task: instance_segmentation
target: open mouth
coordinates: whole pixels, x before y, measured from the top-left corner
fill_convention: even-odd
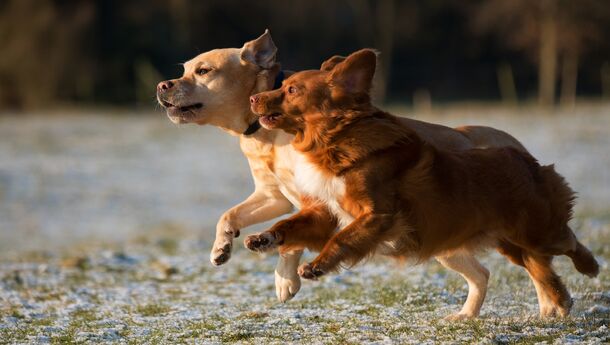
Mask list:
[[[264,126],[268,127],[272,127],[276,125],[278,121],[278,118],[282,116],[282,114],[280,113],[271,113],[273,114],[263,115],[259,118],[259,122]]]
[[[199,109],[203,107],[203,103],[196,103],[191,105],[183,106],[178,106],[170,103],[164,100],[160,100],[163,107],[167,108],[167,109],[173,113],[179,112],[184,113],[194,110]]]

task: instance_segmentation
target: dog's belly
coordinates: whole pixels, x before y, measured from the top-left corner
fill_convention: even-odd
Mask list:
[[[354,217],[343,209],[340,204],[339,200],[341,200],[345,194],[345,182],[342,177],[330,176],[324,174],[314,165],[309,162],[305,156],[299,154],[296,160],[294,177],[297,190],[304,195],[312,197],[324,203],[337,219],[339,230],[353,222]]]
[[[386,231],[386,240],[380,243],[379,248],[378,246],[379,253],[383,255],[394,256],[408,257],[416,255],[419,250],[419,243],[416,231],[407,221],[400,212],[395,215],[394,222],[391,228]]]

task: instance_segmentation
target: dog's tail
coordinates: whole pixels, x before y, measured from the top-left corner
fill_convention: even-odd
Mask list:
[[[554,170],[554,165],[541,166],[534,162],[538,166],[537,173],[538,186],[539,190],[548,200],[552,218],[551,226],[557,229],[562,229],[567,226],[568,221],[572,218],[573,212],[573,208],[575,201],[575,194],[563,177]]]
[[[575,240],[576,244],[575,249],[567,252],[566,255],[571,258],[575,267],[579,272],[592,278],[596,277],[599,273],[599,265],[598,263],[588,248],[587,248],[581,243],[577,240]]]
[[[563,229],[557,237],[558,242],[566,243],[564,254],[571,258],[576,269],[581,273],[594,278],[599,272],[599,266],[589,249],[579,242],[572,230],[567,224],[572,217],[575,198],[575,194],[563,177],[556,172],[553,165],[548,166],[540,166],[538,170],[539,176],[539,185],[549,201],[551,214],[551,227],[555,229]],[[565,239],[565,241],[560,240]]]

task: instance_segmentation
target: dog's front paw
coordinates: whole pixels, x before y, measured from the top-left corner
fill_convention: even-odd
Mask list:
[[[260,233],[251,235],[245,238],[244,243],[245,246],[252,251],[261,252],[267,251],[276,247],[281,244],[280,242],[272,232],[267,231]]]
[[[237,237],[241,234],[239,230],[230,225],[230,223],[223,218],[217,225],[216,236],[214,243],[213,248],[210,254],[210,260],[213,265],[219,266],[225,263],[229,260],[231,256],[233,237]]]
[[[225,263],[229,260],[231,256],[232,242],[228,241],[228,242],[215,243],[210,255],[210,260],[213,265],[219,266]]]
[[[313,280],[317,280],[317,278],[325,274],[325,272],[321,269],[316,266],[309,263],[305,263],[299,267],[298,272],[299,276],[300,276],[305,279]]]

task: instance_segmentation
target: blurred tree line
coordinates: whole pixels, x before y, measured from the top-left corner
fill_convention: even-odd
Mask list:
[[[318,67],[322,60],[334,54],[346,54],[363,47],[374,47],[382,51],[376,91],[378,101],[424,103],[468,99],[516,101],[537,97],[541,104],[573,104],[576,96],[610,97],[610,3],[606,0],[344,0],[273,1],[198,0],[0,0],[0,108],[29,109],[74,103],[82,105],[153,105],[157,81],[180,76],[182,70],[181,63],[204,51],[222,47],[238,47],[269,28],[279,51],[278,57],[285,68],[298,70]]]

